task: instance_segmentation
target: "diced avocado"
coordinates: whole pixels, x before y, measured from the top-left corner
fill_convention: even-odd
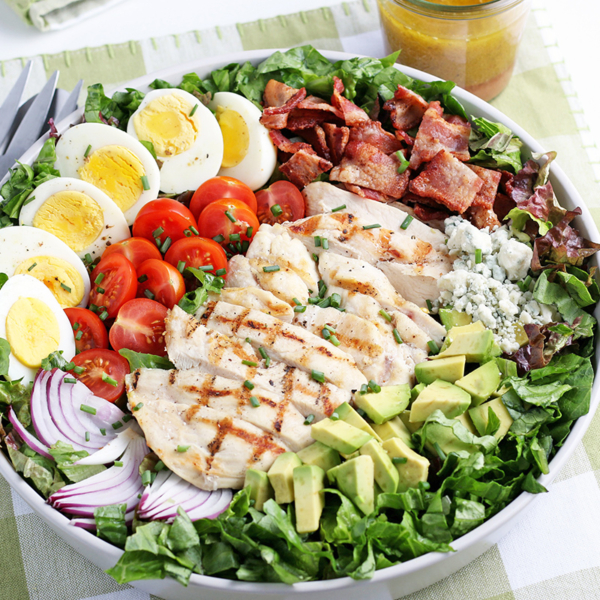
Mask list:
[[[442,352],[432,357],[436,361],[450,356],[465,355],[467,362],[475,362],[480,363],[488,360],[491,355],[494,344],[494,334],[490,329],[485,331],[461,333],[453,337],[452,341],[448,347]]]
[[[250,499],[254,501],[254,507],[258,510],[262,510],[263,504],[269,499],[273,498],[274,492],[266,472],[252,469],[247,469],[244,484],[244,488],[250,487]]]
[[[415,375],[418,382],[426,384],[430,384],[439,379],[452,383],[464,376],[466,358],[463,354],[458,356],[450,356],[446,358],[426,361],[419,363],[415,366]]]
[[[475,435],[478,435],[477,431],[467,411],[454,419],[458,421],[471,433]]]
[[[355,393],[354,400],[357,406],[363,410],[374,423],[381,424],[399,414],[407,408],[410,398],[410,388],[408,384],[397,385],[382,387],[380,393],[367,393],[363,394],[359,392]]]
[[[374,509],[374,463],[372,458],[367,455],[361,455],[337,466],[327,472],[328,479],[331,483],[335,483],[340,491],[350,498],[359,509],[366,515],[372,513]]]
[[[382,447],[388,454],[391,459],[406,459],[406,462],[397,461],[395,465],[399,478],[397,492],[404,492],[410,488],[416,488],[419,482],[427,481],[428,476],[429,462],[426,458],[415,452],[410,448],[399,438],[391,438],[383,443]]]
[[[277,457],[268,472],[268,477],[275,493],[275,499],[278,504],[288,503],[294,501],[293,470],[302,465],[300,458],[294,452],[286,452]]]
[[[418,384],[414,386],[411,390],[411,401],[413,401],[417,398],[419,394],[426,386],[426,384],[422,383],[418,383]]]
[[[476,406],[486,401],[499,386],[501,378],[498,366],[495,360],[484,364],[462,378],[456,381],[455,385],[461,388],[470,394],[472,398],[472,405]]]
[[[383,441],[387,440],[394,437],[397,437],[403,440],[405,444],[411,448],[413,448],[412,437],[411,431],[407,427],[401,420],[399,416],[394,418],[380,425],[375,425],[373,427]]]
[[[369,434],[341,420],[322,419],[323,420],[311,426],[311,436],[315,439],[341,453],[350,454],[358,450],[361,446],[373,438]]]
[[[317,441],[309,446],[299,451],[297,455],[304,464],[317,466],[326,471],[341,463],[340,455],[336,450],[320,442]]]
[[[442,323],[445,327],[447,331],[455,327],[469,325],[472,321],[472,316],[465,313],[454,310],[442,308],[439,311],[439,315]]]
[[[386,451],[381,447],[383,446],[373,439],[361,447],[360,454],[369,456],[373,459],[374,467],[374,479],[384,493],[395,493],[397,489],[399,481],[398,473]]]
[[[469,410],[469,414],[479,434],[484,436],[488,424],[489,410],[491,408],[501,422],[498,430],[494,435],[499,442],[504,437],[512,425],[513,420],[500,397],[498,397]]]
[[[515,341],[521,346],[527,345],[529,342],[529,338],[521,322],[516,322],[513,326],[515,334]]]
[[[481,321],[477,321],[467,325],[452,327],[448,332],[444,343],[441,348],[441,351],[444,351],[450,344],[456,336],[463,333],[485,331],[485,327]]]
[[[410,421],[415,422],[425,421],[428,416],[436,410],[441,410],[447,418],[453,418],[463,413],[469,408],[471,401],[470,395],[462,389],[455,385],[442,380],[437,380],[425,388],[414,402],[411,407]]]
[[[350,460],[360,455],[359,451],[356,451],[348,454],[340,453],[340,455],[345,461]]]
[[[323,493],[325,473],[323,469],[315,465],[305,465],[294,468],[293,472],[293,483],[295,499],[296,529],[298,533],[307,533],[317,531],[319,527],[321,515],[324,507],[324,493]]]
[[[373,429],[366,421],[346,402],[343,403],[334,410],[338,415],[340,419],[361,430],[364,431],[378,440],[381,441],[379,437]]]
[[[410,419],[411,411],[404,411],[399,415],[400,421],[404,424],[411,434],[411,435],[419,429],[423,424],[423,422],[416,422],[418,421],[412,422]]]
[[[495,360],[498,366],[501,373],[501,379],[508,377],[517,377],[518,374],[517,369],[517,364],[513,361],[497,357]],[[499,397],[508,391],[508,387],[504,386],[496,390],[492,395],[495,397]]]

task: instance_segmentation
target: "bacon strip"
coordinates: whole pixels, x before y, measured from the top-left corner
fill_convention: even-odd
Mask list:
[[[305,150],[311,152],[315,152],[309,144],[302,142],[292,142],[278,130],[271,130],[269,133],[270,138],[277,148],[283,152],[290,154],[294,154],[300,150]]]
[[[340,127],[331,123],[324,123],[322,127],[325,133],[327,144],[329,148],[331,157],[330,159],[334,165],[338,165],[342,159],[345,150],[349,140],[350,130],[349,128],[344,126]]]
[[[380,122],[376,121],[365,121],[353,127],[350,131],[349,142],[364,142],[374,146],[386,154],[390,154],[403,148],[401,142],[392,134],[383,129]]]
[[[299,90],[274,79],[270,79],[266,86],[263,95],[264,107],[280,107],[286,104]]]
[[[346,126],[353,126],[366,121],[370,121],[368,114],[362,109],[342,95],[344,91],[344,87],[343,83],[338,77],[334,76],[334,88],[331,100],[332,105],[342,113]]]
[[[281,106],[275,107],[269,107],[265,108],[259,122],[269,129],[282,129],[286,128],[289,114],[306,96],[306,88],[302,88],[291,97],[286,103]]]
[[[286,162],[280,166],[280,170],[287,176],[290,181],[300,188],[304,187],[314,180],[321,174],[332,168],[332,163],[318,156],[311,147],[311,153],[304,149],[299,150]]]
[[[329,161],[331,160],[331,154],[327,143],[324,129],[318,125],[313,126],[315,127],[303,131],[302,135],[307,142],[309,142],[318,155]]]
[[[418,126],[428,108],[428,104],[421,96],[398,84],[398,88],[394,95],[394,99],[385,102],[383,108],[390,112],[390,117],[394,128],[401,131],[405,131]]]
[[[498,188],[502,175],[499,171],[495,171],[474,165],[467,165],[471,170],[483,180],[484,184],[483,186],[476,196],[472,205],[473,207],[478,206],[488,209],[492,208],[498,191]]]
[[[375,200],[380,202],[387,203],[394,201],[391,197],[381,193],[374,190],[355,185],[349,184],[343,184],[346,189],[350,192],[354,193],[364,198]]]
[[[497,216],[492,208],[473,204],[465,213],[465,217],[475,226],[480,229],[488,227],[491,229],[501,224]]]

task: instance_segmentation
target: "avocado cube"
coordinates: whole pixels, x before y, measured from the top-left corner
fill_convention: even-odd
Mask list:
[[[432,357],[433,360],[439,360],[450,356],[465,355],[467,362],[483,363],[493,355],[494,339],[494,333],[490,330],[477,332],[467,332],[454,336],[449,346],[442,352]]]
[[[274,497],[274,491],[270,483],[267,472],[251,469],[247,469],[243,488],[250,487],[250,499],[254,501],[254,508],[260,511],[266,501]]]
[[[529,342],[529,338],[521,322],[515,322],[513,327],[515,334],[515,341],[521,346],[527,345]]]
[[[481,321],[477,321],[470,324],[461,326],[456,326],[450,329],[442,346],[441,351],[443,351],[448,347],[455,337],[463,333],[472,332],[480,332],[485,331],[485,327]]]
[[[397,492],[404,492],[408,489],[418,487],[418,483],[427,481],[428,476],[429,462],[426,458],[415,452],[410,448],[399,438],[392,438],[385,441],[382,447],[384,451],[386,451],[393,462],[394,458],[407,460],[402,462],[399,461],[394,465],[399,476],[399,480]]]
[[[361,455],[343,463],[327,472],[328,479],[331,483],[335,483],[340,491],[350,498],[359,509],[366,515],[372,513],[374,509],[374,489],[375,485],[374,476],[374,463],[372,458],[367,455]]]
[[[305,465],[294,468],[293,472],[293,483],[295,499],[296,529],[299,534],[317,531],[319,527],[321,515],[325,504],[323,491],[325,473],[323,469],[315,465]]]
[[[325,419],[311,426],[311,436],[315,439],[341,453],[350,454],[358,450],[364,444],[373,438],[369,434],[341,420]]]
[[[355,393],[354,400],[357,406],[363,410],[374,423],[381,424],[396,416],[407,408],[410,398],[410,388],[408,384],[397,385],[382,387],[380,393]]]
[[[475,435],[478,435],[477,431],[468,412],[468,411],[454,418],[458,421],[470,432]]]
[[[473,408],[469,410],[469,414],[479,434],[484,435],[487,428],[489,416],[489,411],[491,408],[501,422],[498,430],[494,435],[499,442],[504,437],[512,425],[513,420],[500,397],[498,397]]]
[[[426,383],[418,383],[418,384],[414,386],[411,390],[411,402],[415,400],[418,396],[421,391],[426,387]]]
[[[411,434],[411,435],[419,429],[423,425],[423,421],[418,421],[412,422],[410,419],[411,411],[403,411],[399,416],[399,418],[406,427]],[[397,436],[400,437],[402,436]]]
[[[498,387],[500,383],[500,371],[496,361],[489,361],[462,378],[456,381],[455,385],[469,393],[472,399],[472,405],[476,406],[487,400]]]
[[[496,362],[501,373],[502,378],[511,377],[517,377],[518,374],[517,369],[517,365],[514,361],[506,359],[500,358],[495,358]]]
[[[445,327],[447,331],[455,327],[469,325],[472,321],[472,316],[465,313],[454,310],[442,308],[439,311],[440,320]]]
[[[372,458],[374,465],[374,479],[384,493],[395,493],[397,489],[399,481],[398,473],[386,451],[382,447],[376,440],[372,440],[363,445],[359,451],[361,455],[367,455]]]
[[[361,430],[364,431],[379,441],[381,441],[377,434],[364,418],[359,415],[357,411],[346,402],[345,402],[338,406],[335,410],[340,419]]]
[[[452,383],[464,376],[466,358],[463,354],[458,356],[450,356],[441,359],[425,361],[417,364],[415,367],[415,374],[416,378],[419,383],[430,384],[439,379]]]
[[[340,453],[340,455],[345,461],[350,460],[360,455],[359,451],[356,451],[348,454]]]
[[[326,471],[341,463],[340,454],[335,450],[327,446],[320,442],[316,441],[314,443],[299,451],[297,455],[304,464],[317,466]]]
[[[471,403],[471,398],[469,394],[455,385],[442,380],[437,380],[425,388],[411,406],[410,422],[417,422],[425,421],[430,414],[437,410],[441,410],[447,418],[453,418],[465,412],[469,407]]]
[[[394,417],[394,418],[380,425],[374,425],[373,427],[383,441],[385,441],[391,438],[396,437],[402,439],[408,447],[413,448],[412,438],[412,434],[405,424],[401,421],[400,417]]]
[[[294,452],[285,452],[277,457],[268,472],[268,477],[275,493],[275,499],[278,504],[288,503],[294,501],[293,470],[302,465],[300,458]]]

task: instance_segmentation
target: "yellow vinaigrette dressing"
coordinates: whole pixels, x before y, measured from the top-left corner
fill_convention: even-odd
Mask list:
[[[517,49],[523,32],[531,0],[378,0],[382,23],[389,51],[401,50],[399,62],[451,81],[486,100],[490,100],[502,91],[510,79],[514,67]]]

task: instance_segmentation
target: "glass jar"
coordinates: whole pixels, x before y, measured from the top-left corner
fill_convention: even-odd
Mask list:
[[[490,100],[500,93],[509,82],[514,66],[518,47],[522,36],[530,6],[531,0],[378,0],[381,19],[389,51],[401,50],[398,62],[421,70],[446,80],[450,80],[485,100]]]

